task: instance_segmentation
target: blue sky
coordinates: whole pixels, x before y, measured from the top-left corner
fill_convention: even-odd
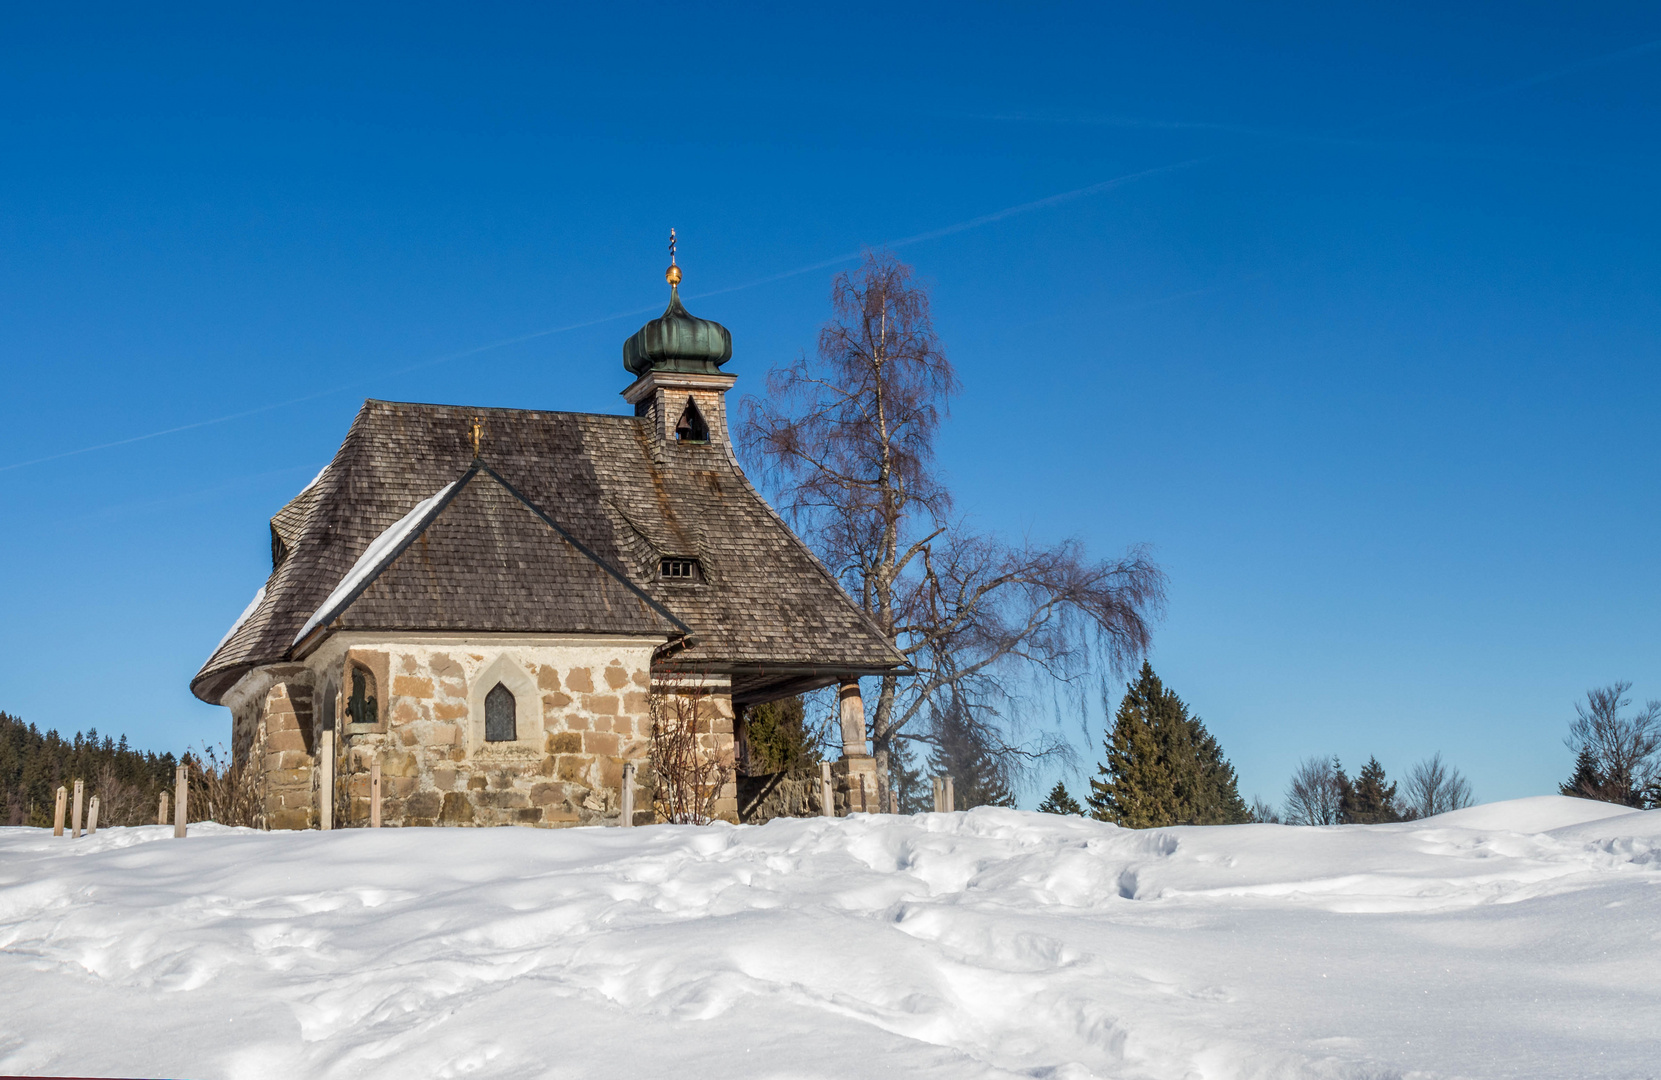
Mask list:
[[[1570,769],[1561,736],[1584,689],[1622,677],[1661,698],[1655,486],[1661,218],[1655,198],[1661,11],[1642,5],[984,7],[441,9],[7,8],[0,27],[0,708],[45,726],[125,732],[140,746],[176,749],[229,737],[226,713],[193,700],[186,683],[268,571],[267,518],[329,459],[363,397],[622,412],[620,341],[661,304],[665,237],[676,229],[691,310],[732,328],[740,393],[814,341],[837,258],[888,241],[933,283],[938,328],[965,383],[940,449],[961,506],[979,527],[1050,542],[1074,535],[1102,555],[1150,542],[1173,584],[1152,662],[1218,734],[1251,793],[1276,799],[1300,757],[1334,752],[1354,767],[1375,753],[1394,774],[1438,749],[1467,771],[1484,800],[1548,792]]]

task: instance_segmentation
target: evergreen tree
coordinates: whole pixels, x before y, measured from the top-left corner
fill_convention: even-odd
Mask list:
[[[803,699],[796,696],[751,706],[745,712],[745,735],[749,775],[762,775],[790,770],[816,767],[823,757],[824,733],[807,724]]]
[[[1251,822],[1251,814],[1239,793],[1236,775],[1218,743],[1198,717],[1191,717],[1183,701],[1166,688],[1145,661],[1136,681],[1130,684],[1104,741],[1105,757],[1087,799],[1093,817],[1136,829],[1183,824],[1229,824]]]
[[[934,809],[932,785],[923,772],[923,764],[919,762],[912,740],[898,737],[894,742],[890,762],[890,776],[895,790],[896,812],[903,814],[931,813]]]
[[[1015,802],[1011,786],[1007,756],[995,753],[995,744],[990,734],[974,715],[970,704],[961,695],[953,694],[944,707],[934,711],[932,718],[934,748],[928,763],[931,775],[949,777],[953,780],[955,809],[964,810],[983,805],[1014,807]]]
[[[1620,801],[1618,797],[1610,800],[1606,779],[1597,768],[1596,756],[1590,746],[1583,746],[1577,755],[1574,771],[1569,780],[1560,786],[1560,793],[1566,796],[1609,801]]]
[[[1336,770],[1340,789],[1339,820],[1341,824],[1374,824],[1402,821],[1402,816],[1396,806],[1397,787],[1395,783],[1386,784],[1385,770],[1375,757],[1371,757],[1354,782],[1351,781],[1340,767]]]
[[[1067,816],[1084,816],[1084,809],[1069,793],[1062,782],[1058,781],[1045,799],[1037,808],[1039,812]]]

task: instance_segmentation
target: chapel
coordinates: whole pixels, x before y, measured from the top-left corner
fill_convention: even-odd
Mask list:
[[[748,480],[735,455],[727,423],[732,337],[725,326],[687,313],[671,246],[668,308],[623,342],[628,413],[612,415],[366,400],[329,465],[270,520],[271,574],[190,684],[194,695],[231,712],[233,761],[250,770],[265,828],[294,829],[366,825],[373,796],[385,826],[649,824],[655,820],[652,727],[665,701],[696,702],[698,752],[730,766],[739,755],[747,707],[822,687],[839,686],[843,755],[833,774],[839,808],[876,808],[875,774],[867,748],[858,679],[903,668],[904,660]],[[712,803],[716,818],[739,820],[737,783],[730,767]]]

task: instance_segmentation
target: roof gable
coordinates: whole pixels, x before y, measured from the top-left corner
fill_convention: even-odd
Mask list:
[[[487,467],[475,465],[461,478],[421,504],[384,535],[381,552],[372,547],[295,640],[298,645],[312,629],[387,630],[635,634],[672,637],[690,633],[688,628],[573,538]]]

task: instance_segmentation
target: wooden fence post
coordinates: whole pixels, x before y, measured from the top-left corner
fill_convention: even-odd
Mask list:
[[[80,838],[82,831],[83,797],[83,781],[78,779],[74,781],[72,813],[73,829],[72,838]]]
[[[371,759],[370,770],[370,827],[379,829],[382,824],[381,767],[378,754]]]
[[[331,831],[333,822],[334,784],[334,733],[332,728],[324,727],[320,733],[319,744],[319,828],[324,831]]]
[[[97,828],[99,805],[99,797],[93,794],[89,803],[88,814],[87,835],[92,835],[96,833]]]
[[[183,838],[187,834],[188,800],[189,791],[187,766],[181,764],[176,767],[174,809],[174,838]]]
[[[167,824],[169,803],[169,794],[165,789],[159,795],[158,815],[156,821],[157,826],[163,826]]]
[[[945,801],[945,810],[949,813],[955,812],[955,794],[953,780],[949,775],[944,779]]]
[[[54,816],[54,836],[60,837],[64,835],[64,828],[67,799],[67,787],[61,786],[57,789]]]
[[[636,766],[634,762],[625,762],[622,772],[622,784],[620,796],[621,825],[625,827],[632,827],[634,823],[634,789]]]
[[[821,815],[827,817],[835,817],[834,794],[831,777],[831,766],[829,762],[821,762],[821,775],[820,779],[821,791]]]
[[[941,777],[935,776],[931,777],[932,805],[933,812],[939,813],[944,811],[944,783]]]

